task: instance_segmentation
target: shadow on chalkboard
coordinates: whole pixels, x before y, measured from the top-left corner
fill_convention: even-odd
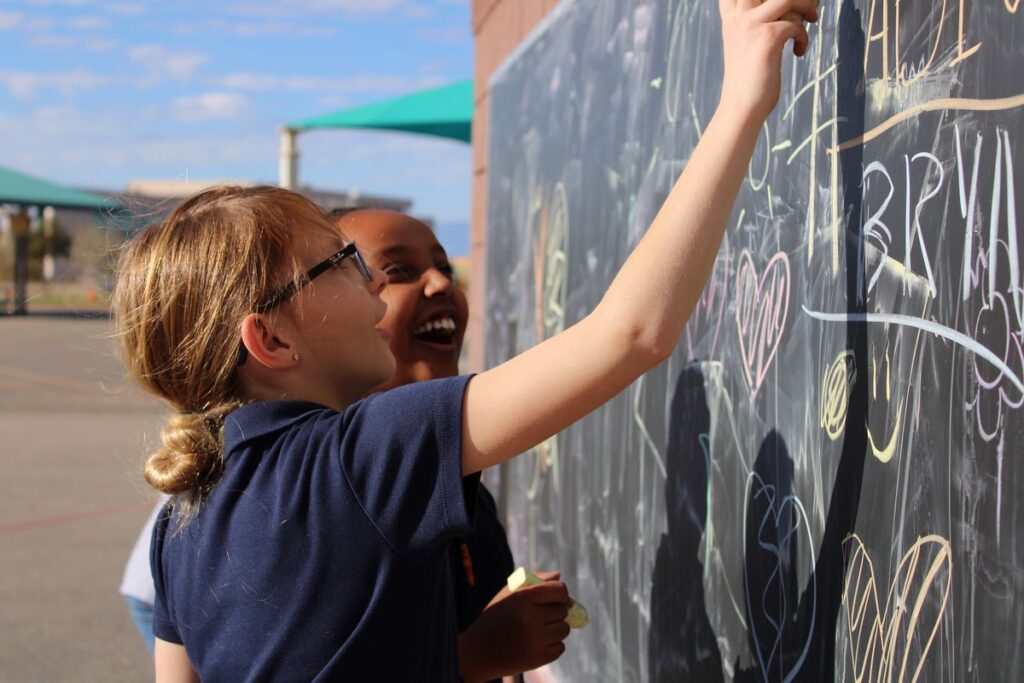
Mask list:
[[[800,544],[810,537],[809,520],[794,490],[794,464],[782,434],[773,428],[760,446],[747,489],[743,570],[751,666],[741,669],[738,659],[733,667],[734,681],[835,681],[837,669],[836,632],[842,612],[842,597],[847,564],[842,545],[856,527],[866,454],[869,399],[869,354],[866,322],[846,321],[846,348],[853,358],[853,378],[842,445],[820,545],[811,572],[799,567]],[[701,541],[706,524],[710,418],[700,365],[691,363],[679,374],[673,399],[668,438],[666,492],[667,528],[657,552],[653,577],[648,661],[650,681],[725,681],[721,650],[707,614],[704,591]],[[840,142],[863,136],[865,120],[865,86],[863,80],[864,36],[860,12],[851,0],[843,0],[838,21],[837,104]],[[866,313],[864,240],[862,223],[863,149],[858,144],[838,154],[842,174],[845,268],[845,301],[850,314]],[[800,575],[809,575],[802,589],[798,584]],[[808,547],[801,556],[808,557],[814,552]]]
[[[707,441],[710,428],[710,417],[702,372],[698,363],[691,363],[684,368],[678,377],[672,402],[666,457],[666,500],[667,530],[661,540],[655,560],[651,600],[651,623],[649,641],[649,679],[654,682],[687,680],[712,682],[723,680],[721,656],[713,630],[705,610],[703,568],[699,558],[707,513],[707,483],[709,475]]]

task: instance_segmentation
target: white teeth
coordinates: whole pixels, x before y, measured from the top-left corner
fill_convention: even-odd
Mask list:
[[[454,331],[456,327],[455,321],[450,317],[443,317],[425,323],[415,330],[413,334],[420,334],[435,330],[441,330]]]

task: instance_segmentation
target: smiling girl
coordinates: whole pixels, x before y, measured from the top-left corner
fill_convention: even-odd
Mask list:
[[[531,670],[553,660],[565,650],[562,641],[570,631],[564,623],[568,592],[555,573],[542,573],[552,580],[509,594],[505,580],[515,567],[494,498],[482,482],[477,485],[474,529],[455,540],[449,551],[449,564],[453,582],[459,650],[460,673],[463,681],[476,681]],[[458,375],[459,359],[468,318],[468,305],[465,294],[455,282],[453,269],[446,252],[428,225],[410,216],[389,210],[357,209],[331,214],[342,233],[357,242],[370,264],[382,270],[388,280],[381,295],[389,307],[380,325],[390,335],[390,348],[397,362],[394,376],[374,390],[386,390],[409,383]]]

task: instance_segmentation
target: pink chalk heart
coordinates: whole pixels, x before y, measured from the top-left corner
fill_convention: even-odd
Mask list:
[[[750,252],[744,249],[740,256],[737,270],[736,293],[736,318],[744,375],[752,393],[755,398],[771,364],[778,351],[788,312],[790,288],[790,272],[788,258],[784,252],[777,252],[768,263],[763,273],[759,277]]]
[[[719,334],[725,310],[728,291],[729,265],[732,260],[727,240],[716,261],[707,283],[691,314],[685,329],[688,357],[694,357],[694,346],[709,339],[709,346],[706,351],[711,359],[716,357]]]

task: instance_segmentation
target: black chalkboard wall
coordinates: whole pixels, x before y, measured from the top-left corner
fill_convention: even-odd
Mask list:
[[[782,102],[763,130],[713,274],[676,354],[604,408],[522,458],[504,471],[501,486],[517,559],[538,568],[559,568],[591,613],[592,626],[569,637],[567,654],[552,668],[557,679],[576,681],[1024,681],[1024,338],[1024,237],[1017,216],[1024,211],[1024,12],[1019,0],[840,0],[823,4],[806,59],[785,59]],[[718,8],[712,0],[563,2],[491,81],[486,360],[493,365],[572,324],[592,309],[681,170],[717,103],[721,74]]]

